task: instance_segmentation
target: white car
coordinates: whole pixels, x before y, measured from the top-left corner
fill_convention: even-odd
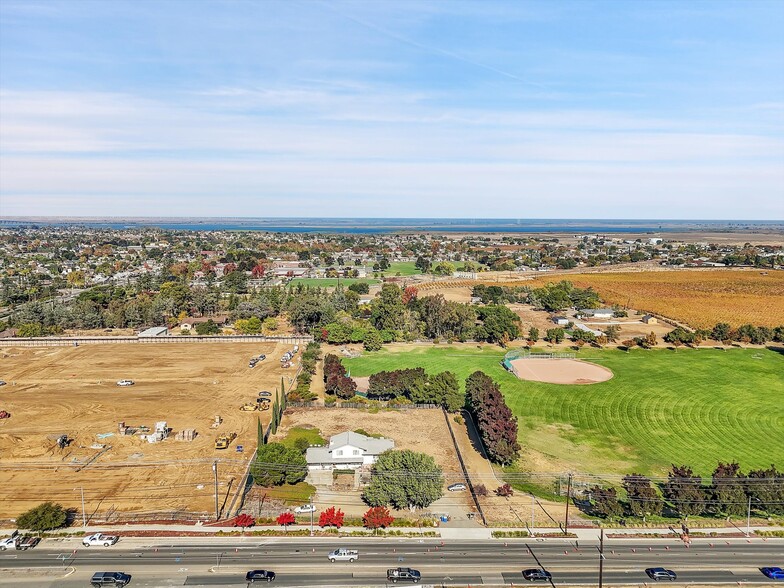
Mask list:
[[[82,542],[85,547],[96,546],[101,546],[108,547],[117,543],[119,538],[118,536],[102,534],[103,533],[95,533],[95,534],[85,537]]]
[[[6,385],[6,381],[2,380],[0,380],[0,386]]]
[[[447,489],[454,492],[459,491],[465,491],[467,488],[465,484],[461,483],[454,483],[456,484],[449,485]]]
[[[119,380],[116,384],[117,386],[121,386],[125,387],[126,386],[130,386],[134,385],[135,381],[128,379],[122,379],[124,380]]]
[[[316,511],[316,509],[315,505],[311,504],[307,504],[305,505],[299,506],[294,509],[294,512],[298,514],[302,514],[314,512]]]

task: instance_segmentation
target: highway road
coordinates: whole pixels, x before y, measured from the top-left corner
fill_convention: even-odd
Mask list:
[[[274,585],[292,587],[329,586],[386,586],[385,569],[404,565],[422,571],[422,585],[445,586],[524,585],[521,569],[542,566],[552,573],[554,586],[579,585],[597,585],[599,562],[598,543],[549,540],[542,542],[519,540],[502,540],[466,542],[393,538],[352,540],[322,539],[309,540],[248,537],[189,542],[177,539],[125,539],[111,548],[83,548],[77,539],[47,540],[34,550],[23,552],[0,552],[0,586],[33,586],[66,588],[89,586],[89,579],[94,571],[123,571],[133,576],[132,587],[207,586],[245,586],[244,575],[248,569],[273,569],[278,575]],[[784,540],[753,539],[750,543],[743,540],[700,540],[687,547],[672,540],[606,540],[605,545],[604,582],[609,585],[641,586],[651,582],[644,573],[644,568],[659,566],[670,568],[678,573],[678,584],[739,584],[776,585],[758,571],[759,566],[784,566]],[[360,550],[360,559],[353,563],[330,563],[325,555],[337,546]]]

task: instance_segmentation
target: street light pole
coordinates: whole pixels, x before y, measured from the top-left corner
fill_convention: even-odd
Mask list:
[[[311,507],[310,516],[310,532],[311,538],[314,534],[314,521],[313,498],[311,494],[310,498],[309,503]]]
[[[214,489],[215,511],[215,520],[218,521],[219,519],[218,493],[218,479],[217,460],[213,462],[212,467],[214,474]]]
[[[752,498],[750,495],[748,499],[747,520],[747,524],[746,537],[749,538],[750,536],[750,522],[751,504]]]
[[[600,539],[599,554],[600,558],[599,567],[599,580],[598,582],[599,588],[603,588],[603,564],[604,560],[603,549],[603,542],[604,540],[603,527],[600,531]]]

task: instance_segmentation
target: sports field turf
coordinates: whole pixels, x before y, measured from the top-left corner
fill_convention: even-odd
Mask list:
[[[583,386],[523,382],[500,367],[503,351],[465,347],[414,347],[410,350],[386,350],[343,361],[354,376],[365,376],[383,370],[422,366],[430,373],[451,370],[462,380],[475,370],[482,370],[499,382],[508,404],[518,417],[521,443],[548,462],[544,467],[569,468],[584,472],[623,474],[637,471],[653,475],[665,473],[671,463],[689,464],[701,475],[710,475],[718,460],[739,462],[744,470],[777,464],[784,467],[784,354],[760,349],[634,350],[629,353],[613,350],[584,349],[577,356],[610,368],[615,376],[607,382]]]
[[[399,272],[403,276],[408,276],[421,274],[421,271],[415,267],[415,262],[391,262],[389,268],[383,272],[387,276],[395,276]]]

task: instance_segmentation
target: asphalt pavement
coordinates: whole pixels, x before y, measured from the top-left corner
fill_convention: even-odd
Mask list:
[[[89,577],[96,571],[123,571],[134,576],[130,587],[187,586],[245,586],[244,573],[251,569],[270,569],[278,573],[274,585],[291,587],[330,586],[386,586],[385,569],[395,566],[414,567],[422,572],[422,586],[530,585],[521,576],[524,568],[543,567],[552,573],[553,585],[597,585],[599,566],[598,542],[551,540],[540,542],[529,540],[452,541],[400,538],[368,539],[287,539],[250,537],[246,538],[216,538],[196,544],[178,539],[122,539],[116,546],[83,548],[77,539],[46,540],[34,550],[0,552],[0,586],[72,587],[89,586]],[[605,540],[603,580],[608,585],[640,586],[654,584],[644,573],[645,568],[661,566],[678,572],[677,584],[776,584],[758,572],[761,566],[784,566],[784,540],[695,540],[689,547],[672,540],[625,540]],[[326,553],[338,547],[359,550],[359,560],[353,563],[329,563]]]

